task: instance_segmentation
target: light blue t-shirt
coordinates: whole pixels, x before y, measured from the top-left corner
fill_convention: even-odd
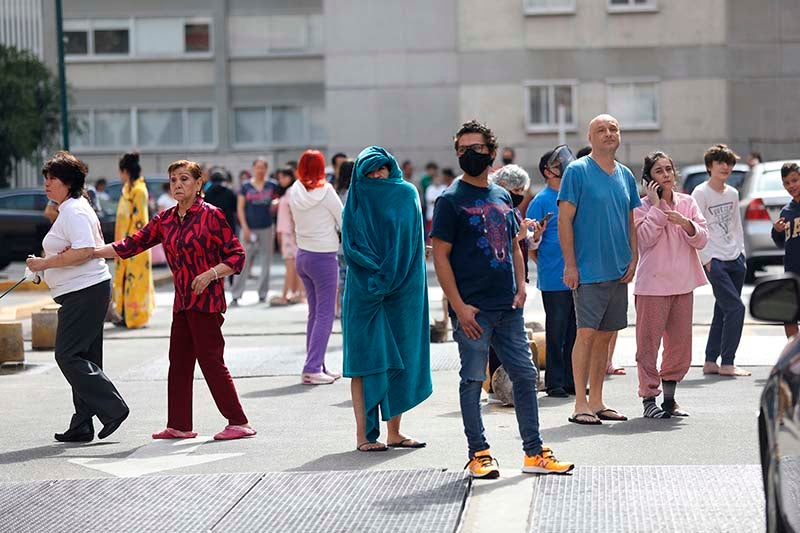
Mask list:
[[[616,280],[623,276],[632,258],[629,221],[630,211],[641,205],[633,174],[629,169],[618,162],[610,176],[588,155],[571,163],[565,171],[557,201],[567,201],[577,206],[573,222],[575,255],[581,284],[594,283]]]
[[[526,217],[540,221],[547,213],[551,212],[555,215],[550,219],[544,232],[537,253],[537,288],[541,291],[566,291],[570,289],[563,283],[564,260],[558,237],[558,207],[557,203],[558,191],[546,186],[533,199],[528,208]]]

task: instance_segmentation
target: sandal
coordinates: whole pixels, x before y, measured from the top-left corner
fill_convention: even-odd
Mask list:
[[[414,449],[423,448],[427,445],[426,442],[419,441],[413,438],[407,438],[395,443],[387,443],[387,446],[393,448],[407,448]]]
[[[599,420],[614,421],[626,421],[629,419],[617,411],[611,408],[606,408],[596,412],[595,415]]]
[[[602,423],[600,419],[594,414],[586,412],[587,413],[575,413],[572,417],[568,418],[569,422],[581,425],[601,425]],[[591,420],[586,420],[586,418],[591,418]]]
[[[152,434],[152,439],[178,439],[193,438],[197,437],[197,433],[192,431],[182,431],[167,427],[163,430]]]
[[[273,307],[287,306],[291,303],[289,299],[280,296],[276,296],[272,298],[271,298],[269,302],[270,306]]]
[[[214,435],[214,440],[232,440],[247,437],[255,436],[257,432],[253,428],[242,426],[237,426],[229,425],[222,431]]]
[[[373,441],[366,441],[357,445],[357,451],[364,452],[378,452],[387,451],[389,448],[384,444],[379,442]],[[377,445],[373,447],[366,447],[369,445]]]

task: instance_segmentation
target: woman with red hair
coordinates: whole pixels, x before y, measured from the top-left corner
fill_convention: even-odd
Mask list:
[[[308,385],[331,384],[342,376],[338,373],[328,371],[325,365],[325,355],[334,319],[338,277],[337,253],[339,246],[343,207],[338,195],[325,178],[325,159],[321,152],[314,150],[305,150],[299,161],[297,171],[298,180],[292,186],[289,206],[294,220],[298,250],[295,261],[297,272],[305,286],[309,308],[306,339],[307,357],[302,375],[302,383]]]

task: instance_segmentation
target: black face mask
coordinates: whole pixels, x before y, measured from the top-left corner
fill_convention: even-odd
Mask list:
[[[468,148],[464,154],[459,157],[459,167],[468,175],[474,177],[480,176],[488,166],[492,164],[494,158],[488,154],[480,154]]]
[[[503,165],[508,165],[513,163],[513,159],[511,158],[502,158]]]
[[[509,193],[511,197],[513,207],[518,207],[522,202],[524,198],[524,195],[514,194],[516,193],[510,192]]]

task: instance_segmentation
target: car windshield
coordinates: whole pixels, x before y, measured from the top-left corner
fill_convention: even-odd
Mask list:
[[[700,184],[708,180],[709,176],[707,172],[703,171],[689,174],[684,178],[683,191],[689,194]],[[733,170],[726,183],[741,191],[746,173],[742,171]]]
[[[760,192],[784,192],[780,171],[776,169],[777,170],[767,171],[761,174],[756,182],[754,190]]]

